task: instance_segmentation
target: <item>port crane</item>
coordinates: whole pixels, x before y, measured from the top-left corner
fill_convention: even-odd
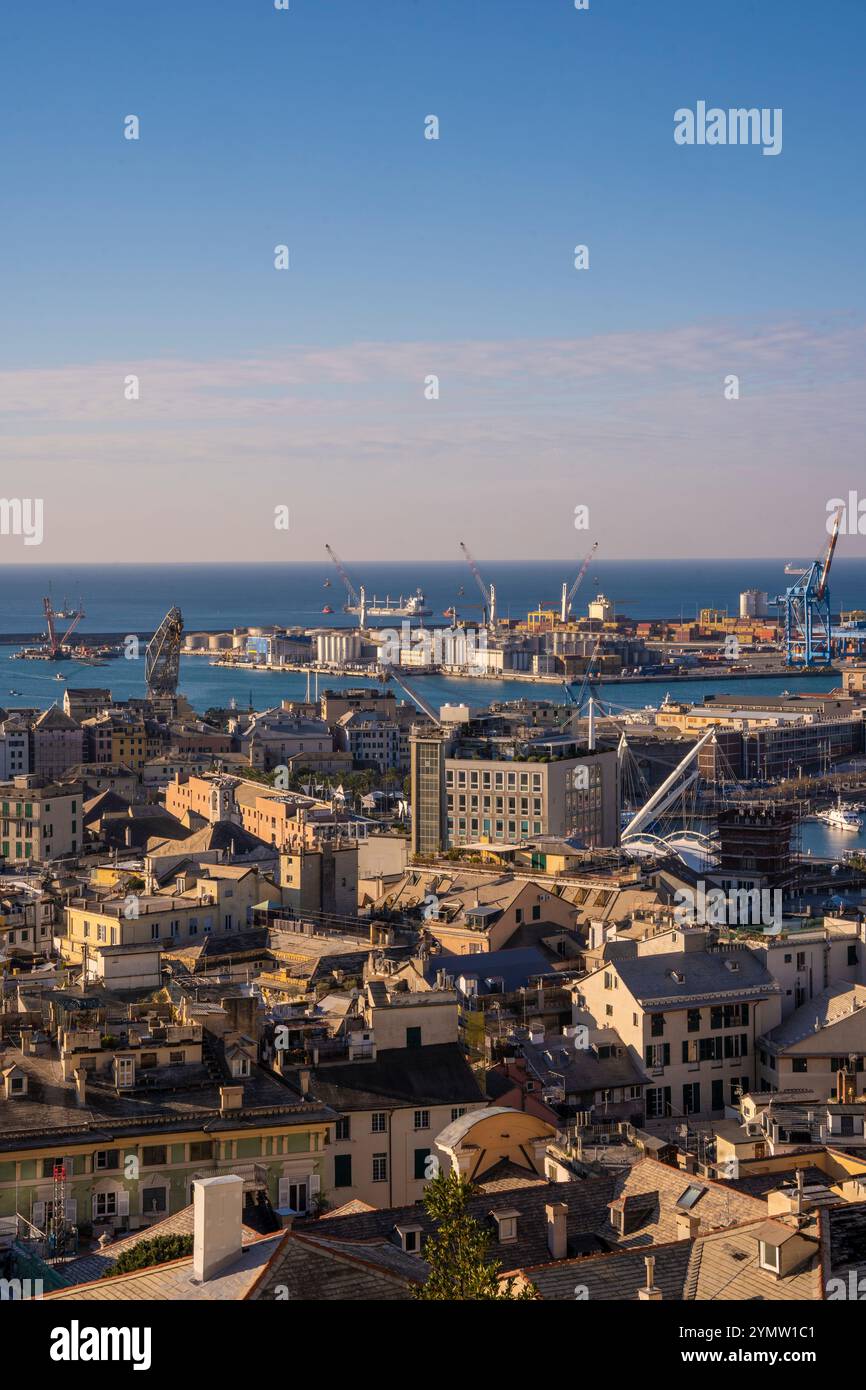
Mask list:
[[[484,601],[487,615],[487,625],[494,628],[496,621],[496,601],[495,586],[492,584],[488,587],[483,578],[476,562],[465,544],[461,540],[459,544]]]
[[[570,590],[566,591],[566,583],[563,584],[561,611],[561,620],[564,624],[571,613],[574,599],[582,583],[586,573],[598,547],[599,542],[595,541],[584,559]]]
[[[148,698],[156,700],[175,697],[177,691],[179,672],[181,639],[183,631],[183,620],[180,608],[172,607],[161,622],[145,650],[145,677]]]
[[[43,598],[43,608],[47,625],[48,643],[48,654],[51,659],[56,659],[62,654],[71,635],[85,615],[83,605],[79,603],[78,609],[71,613],[68,610],[62,614],[64,619],[72,618],[62,638],[58,639],[57,635],[56,620],[61,614],[55,610],[50,596]]]
[[[330,545],[326,543],[325,548],[330,558],[334,564],[346,589],[349,601],[344,607],[345,612],[352,611],[352,607],[359,608],[361,604],[361,599],[346,570],[336,553]]]
[[[831,662],[833,633],[831,619],[828,579],[839,533],[843,509],[840,505],[835,512],[830,537],[823,558],[816,559],[803,570],[789,563],[785,568],[785,573],[797,577],[797,582],[771,601],[784,613],[785,662],[787,666],[822,667]]]

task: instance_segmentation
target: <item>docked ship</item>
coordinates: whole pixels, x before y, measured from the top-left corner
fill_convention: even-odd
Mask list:
[[[362,604],[348,604],[343,608],[346,613],[360,614],[363,610],[368,617],[406,618],[431,616],[433,611],[428,605],[424,594],[419,586],[413,595],[392,599],[388,594],[383,602],[375,596],[369,601]]]
[[[817,813],[816,818],[834,829],[846,831],[857,832],[862,828],[862,820],[852,808],[843,805],[840,795],[837,805],[825,811]]]

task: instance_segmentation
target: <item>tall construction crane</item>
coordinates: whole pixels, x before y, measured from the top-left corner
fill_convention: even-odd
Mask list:
[[[798,581],[772,601],[784,614],[786,664],[790,666],[818,667],[828,665],[832,657],[832,630],[828,579],[839,533],[843,509],[840,505],[835,512],[830,537],[823,558],[818,558],[803,570],[790,564],[785,567],[785,574],[798,576]]]
[[[162,621],[148,645],[145,654],[145,676],[148,699],[170,698],[176,695],[179,675],[180,645],[183,628],[183,620],[180,608],[172,607]]]
[[[474,559],[465,544],[461,540],[459,544],[483,598],[487,613],[487,622],[490,627],[496,626],[496,597],[494,585],[487,586]]]
[[[352,606],[359,609],[361,601],[359,595],[342,563],[336,553],[330,545],[326,543],[325,548],[330,558],[334,564],[346,589],[350,604],[344,605],[344,611],[351,611]]]
[[[598,542],[596,541],[584,559],[570,590],[566,593],[566,587],[563,583],[561,613],[561,621],[565,624],[572,609],[574,599],[598,547]]]
[[[80,602],[78,608],[72,615],[72,619],[62,638],[58,639],[55,619],[60,615],[54,609],[51,597],[43,597],[43,607],[46,620],[48,637],[48,654],[51,659],[57,659],[62,655],[71,635],[85,615],[83,606]]]

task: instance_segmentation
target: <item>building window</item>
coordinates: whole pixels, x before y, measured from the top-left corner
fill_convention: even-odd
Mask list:
[[[376,1133],[384,1133],[387,1129],[387,1112],[373,1112],[371,1119],[371,1132]]]
[[[103,1151],[97,1151],[94,1156],[94,1168],[99,1171],[119,1169],[120,1163],[120,1154],[118,1150],[105,1150]]]
[[[158,1214],[167,1212],[167,1188],[163,1186],[144,1188],[142,1192],[142,1214]]]
[[[351,1187],[352,1183],[352,1155],[335,1155],[334,1162],[334,1188]]]
[[[414,1151],[414,1179],[420,1181],[426,1179],[428,1175],[427,1170],[427,1161],[431,1154],[430,1148],[421,1148]]]
[[[167,1161],[167,1147],[163,1145],[157,1146],[147,1146],[142,1149],[142,1165],[148,1167],[157,1167],[166,1165]]]
[[[697,1009],[687,1011],[687,1028],[688,1032],[699,1032],[701,1027],[701,1011]]]
[[[335,1127],[335,1139],[337,1142],[342,1141],[346,1141],[350,1139],[350,1117],[342,1117],[337,1120]]]
[[[190,1144],[189,1149],[189,1162],[199,1162],[213,1159],[213,1143],[209,1141],[207,1142],[195,1142]]]
[[[422,1045],[422,1032],[421,1027],[407,1027],[406,1032],[406,1048],[420,1048]]]
[[[372,1163],[372,1180],[375,1182],[383,1182],[387,1181],[387,1155],[384,1153],[373,1154]]]
[[[780,1264],[780,1250],[778,1246],[771,1246],[762,1241],[759,1244],[759,1264],[761,1268],[777,1273],[779,1272]]]
[[[430,1110],[423,1109],[414,1111],[414,1129],[417,1130],[429,1129],[430,1125]]]
[[[792,1060],[792,1072],[802,1074],[808,1072],[808,1059],[804,1057],[794,1057]]]
[[[665,1025],[665,1018],[663,1014],[659,1013],[655,1013],[651,1015],[651,1024],[650,1031],[652,1037],[660,1037],[664,1035]]]
[[[454,1107],[451,1111],[451,1118],[452,1122],[462,1117],[466,1112],[464,1107]]]
[[[117,1198],[116,1194],[112,1192],[95,1194],[93,1200],[93,1214],[95,1219],[114,1217],[117,1213]]]

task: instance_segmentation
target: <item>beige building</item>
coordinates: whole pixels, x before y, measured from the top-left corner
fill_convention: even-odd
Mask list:
[[[719,1115],[755,1085],[758,1069],[757,1040],[780,1020],[781,990],[760,961],[746,948],[707,948],[708,934],[700,929],[678,929],[643,941],[622,943],[625,953],[607,961],[575,985],[573,1020],[614,1029],[652,1080],[645,1094],[647,1119],[687,1115]]]
[[[447,989],[414,994],[388,989],[386,980],[374,980],[367,983],[363,998],[363,1047],[352,1046],[353,1061],[338,1060],[315,1067],[309,1089],[318,1101],[338,1113],[326,1151],[325,1194],[333,1207],[356,1198],[378,1208],[419,1202],[434,1171],[437,1135],[465,1114],[485,1108],[487,1103],[459,1045],[457,994]],[[358,1031],[347,1034],[350,1039],[362,1036]]]
[[[399,882],[389,887],[376,906],[395,911],[411,912],[422,908],[424,929],[446,954],[474,954],[502,949],[522,926],[550,923],[553,932],[571,929],[576,921],[576,908],[553,892],[550,885],[505,873],[466,869],[458,865],[431,870],[408,870]]]
[[[253,907],[265,900],[279,903],[279,889],[260,875],[254,866],[204,865],[200,870],[179,873],[172,889],[156,893],[131,893],[119,898],[74,899],[65,910],[65,933],[60,944],[63,958],[73,964],[89,965],[104,947],[155,945],[168,949],[199,943],[210,935],[224,935],[245,930],[250,923]]]
[[[539,836],[579,837],[588,848],[617,845],[619,837],[619,815],[618,760],[613,749],[576,757],[553,757],[550,761],[507,759],[497,760],[445,757],[445,778],[449,845],[462,845],[480,842],[512,842]]]
[[[355,917],[358,906],[358,843],[338,843],[324,842],[319,846],[280,853],[279,870],[282,904],[298,915],[308,912],[332,914]]]
[[[0,858],[13,863],[43,862],[76,852],[80,849],[83,841],[82,818],[83,784],[72,782],[59,785],[36,775],[26,775],[0,785]]]

